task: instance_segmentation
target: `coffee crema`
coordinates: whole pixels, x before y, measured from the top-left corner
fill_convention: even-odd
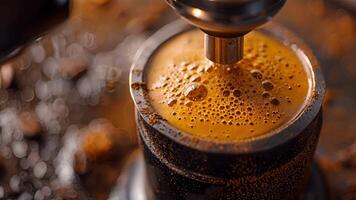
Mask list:
[[[306,72],[302,64],[293,51],[274,39],[262,33],[254,31],[245,36],[244,59],[234,65],[215,65],[205,58],[203,50],[203,34],[198,30],[193,30],[181,34],[163,44],[153,56],[147,70],[146,79],[150,99],[153,107],[168,123],[180,130],[199,138],[223,142],[234,142],[252,139],[267,134],[293,119],[298,114],[307,98],[309,88],[309,84]]]

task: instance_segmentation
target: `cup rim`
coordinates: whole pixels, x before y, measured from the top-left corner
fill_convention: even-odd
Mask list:
[[[291,120],[266,134],[249,139],[231,142],[219,142],[207,139],[199,138],[183,131],[179,130],[162,118],[149,102],[148,94],[145,82],[145,73],[152,57],[157,50],[171,38],[184,32],[195,28],[181,20],[177,20],[166,25],[150,37],[141,47],[137,52],[134,58],[130,73],[130,92],[136,108],[140,116],[145,122],[149,124],[161,134],[180,144],[190,148],[206,152],[215,153],[237,154],[240,153],[253,153],[268,150],[283,144],[291,140],[301,134],[308,124],[310,124],[320,110],[324,96],[325,90],[325,83],[319,63],[312,52],[304,43],[304,42],[287,29],[275,23],[271,22],[257,30],[272,37],[293,51],[303,65],[308,75],[308,79],[310,87],[309,91],[303,106],[294,116]]]

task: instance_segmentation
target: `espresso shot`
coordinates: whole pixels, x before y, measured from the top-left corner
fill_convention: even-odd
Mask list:
[[[203,33],[180,22],[176,22],[164,28],[149,40],[150,48],[143,48],[139,57],[131,72],[131,91],[136,104],[138,130],[143,148],[146,167],[147,184],[146,191],[155,199],[299,199],[305,191],[309,180],[311,166],[322,122],[321,101],[324,91],[324,83],[318,66],[314,58],[301,43],[294,43],[299,40],[277,25],[270,25],[265,28],[251,32],[245,36],[244,58],[234,65],[222,65],[211,62],[204,55]],[[160,40],[153,49],[150,42]],[[287,43],[295,44],[290,47]]]

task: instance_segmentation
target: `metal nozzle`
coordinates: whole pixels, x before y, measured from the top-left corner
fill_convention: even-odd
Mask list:
[[[212,35],[205,34],[204,42],[205,52],[206,57],[213,62],[226,65],[227,64],[233,64],[237,62],[243,58],[243,50],[244,40],[243,36],[239,37],[227,38],[211,36]]]
[[[271,17],[277,13],[284,4],[286,0],[166,0],[171,7],[175,10],[185,19],[190,23],[199,28],[206,33],[205,38],[205,51],[207,58],[216,63],[225,64],[232,64],[238,62],[243,56],[243,35],[271,19]]]

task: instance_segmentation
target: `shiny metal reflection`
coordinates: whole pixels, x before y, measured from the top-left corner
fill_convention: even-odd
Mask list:
[[[224,64],[222,65],[232,64],[236,63],[243,58],[243,50],[244,40],[243,36],[239,37],[235,37],[229,38],[210,36],[212,35],[205,34],[204,42],[205,52],[206,57],[210,60],[215,63]]]

